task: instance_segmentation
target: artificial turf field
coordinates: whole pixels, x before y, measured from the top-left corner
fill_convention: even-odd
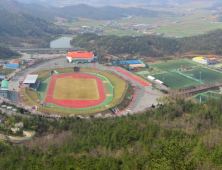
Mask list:
[[[205,103],[210,100],[222,100],[222,95],[216,92],[211,91],[207,91],[207,92],[199,94],[193,97],[192,98],[196,100],[198,102],[200,102],[200,99],[202,103]]]
[[[200,64],[196,64],[192,62],[190,62],[186,60],[180,59],[182,60],[177,60],[165,62],[156,64],[150,64],[150,66],[161,71],[167,71],[167,70],[169,71],[174,69],[178,69],[182,67],[180,66],[185,67],[192,67],[197,66]]]
[[[97,83],[95,79],[76,79],[67,77],[65,78],[58,78],[56,81],[53,97],[55,99],[74,100],[99,100],[99,93]]]
[[[221,81],[222,79],[222,73],[209,69],[205,68],[199,68],[194,70],[188,71],[183,71],[184,74],[192,76],[198,79],[200,79],[200,71],[201,73],[201,80],[205,81],[203,82],[205,83],[209,82],[213,82],[213,83],[220,79]]]
[[[200,84],[199,82],[198,84],[198,82],[188,78],[176,73],[173,72],[167,73],[152,75],[152,76],[161,81],[163,81],[164,78],[164,84],[172,89],[185,87],[186,86],[190,86]]]

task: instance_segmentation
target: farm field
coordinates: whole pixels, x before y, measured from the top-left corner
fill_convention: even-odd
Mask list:
[[[214,83],[218,81],[218,80],[222,80],[222,73],[220,73],[220,72],[205,68],[199,68],[194,70],[188,71],[183,71],[183,73],[194,77],[198,79],[200,79],[204,81],[204,83],[210,82]]]
[[[163,14],[156,17],[135,17],[128,19],[121,19],[108,21],[102,20],[97,21],[93,20],[79,19],[79,21],[64,24],[71,29],[77,30],[81,30],[83,26],[92,26],[95,28],[101,28],[105,32],[100,32],[100,34],[105,35],[115,35],[119,36],[130,35],[150,34],[157,33],[161,34],[162,33],[167,37],[176,37],[191,36],[201,34],[215,29],[222,28],[222,23],[217,22],[217,16],[212,16],[212,11],[204,10],[199,6],[197,7],[200,8],[192,11],[186,10],[195,6],[191,5],[189,6],[185,5],[180,5],[175,8],[151,8],[151,10],[163,11],[170,12],[174,12],[172,13],[179,12],[176,14]],[[179,23],[175,23],[175,21],[179,21]],[[139,26],[140,24],[144,24],[143,26]],[[203,5],[202,8],[207,7]]]
[[[186,86],[190,86],[200,84],[199,82],[198,84],[198,82],[183,76],[173,72],[169,72],[171,73],[167,73],[152,75],[152,76],[159,80],[164,82],[164,84],[172,89],[185,87]]]
[[[173,60],[175,61],[171,61],[155,64],[150,64],[151,67],[155,67],[154,68],[159,70],[162,71],[177,69],[181,68],[182,67],[192,67],[200,65],[193,62],[190,62],[186,60]]]

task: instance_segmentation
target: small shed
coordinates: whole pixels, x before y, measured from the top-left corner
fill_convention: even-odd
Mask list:
[[[13,107],[9,106],[8,105],[7,110],[11,110],[12,108]]]

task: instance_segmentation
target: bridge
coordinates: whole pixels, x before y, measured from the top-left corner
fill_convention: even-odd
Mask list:
[[[50,52],[65,52],[72,51],[76,51],[81,49],[80,47],[68,48],[34,48],[18,47],[9,47],[10,49],[14,51],[27,52],[37,52],[41,51]]]

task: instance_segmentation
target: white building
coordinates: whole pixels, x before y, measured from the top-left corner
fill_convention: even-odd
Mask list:
[[[196,57],[192,59],[194,61],[201,64],[205,65],[214,64],[218,63],[217,58],[208,58],[200,57]]]

